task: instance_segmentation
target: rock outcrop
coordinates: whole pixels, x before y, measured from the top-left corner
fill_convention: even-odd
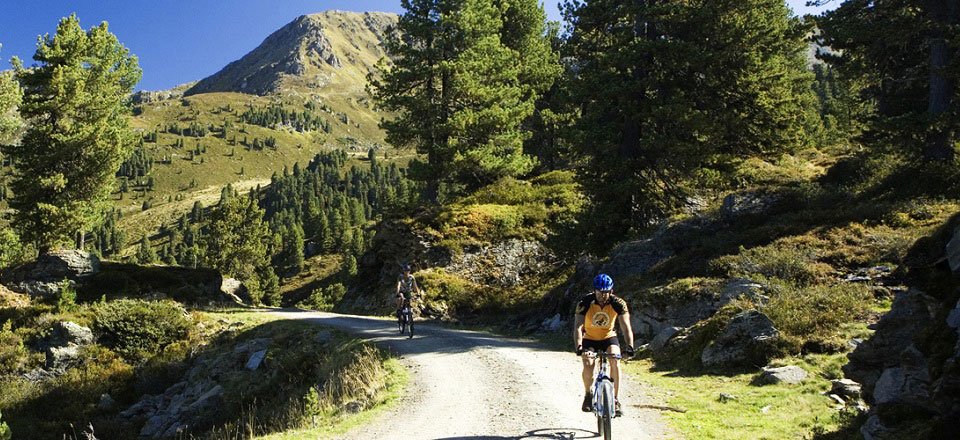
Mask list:
[[[735,315],[713,342],[708,345],[701,353],[701,362],[705,368],[754,368],[766,364],[775,349],[779,334],[769,317],[756,310],[749,310]]]
[[[37,297],[51,298],[56,296],[61,290],[64,282],[72,286],[100,272],[100,260],[95,255],[79,250],[55,250],[41,255],[34,261],[5,272],[1,282],[11,290]]]

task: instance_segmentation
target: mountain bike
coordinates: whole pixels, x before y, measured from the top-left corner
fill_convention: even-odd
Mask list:
[[[596,368],[597,372],[593,385],[593,399],[592,403],[593,411],[597,419],[598,436],[606,440],[612,440],[611,421],[616,416],[615,407],[615,390],[613,381],[609,373],[609,358],[612,357],[619,360],[622,357],[618,354],[614,355],[606,352],[595,352],[591,351],[593,357],[599,358],[600,365]]]
[[[410,299],[406,298],[403,302],[398,319],[398,323],[400,334],[405,334],[408,327],[409,329],[408,338],[412,338],[414,334],[414,326],[413,313]]]

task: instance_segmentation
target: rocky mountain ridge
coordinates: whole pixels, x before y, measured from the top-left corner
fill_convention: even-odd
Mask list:
[[[201,80],[185,92],[186,96],[204,93],[219,92],[236,92],[260,95],[279,93],[286,89],[303,87],[340,89],[345,88],[354,88],[365,83],[367,74],[373,71],[375,64],[386,55],[382,46],[383,39],[398,20],[397,14],[374,12],[358,13],[332,10],[317,14],[304,15],[271,34],[255,49],[211,76]]]

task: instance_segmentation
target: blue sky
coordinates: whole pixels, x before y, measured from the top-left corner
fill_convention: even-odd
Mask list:
[[[9,58],[19,56],[27,65],[31,64],[38,34],[53,33],[60,18],[76,12],[84,29],[106,21],[122,43],[138,56],[144,73],[138,89],[153,90],[170,88],[175,85],[206,77],[255,48],[269,34],[300,15],[334,9],[357,11],[376,11],[401,12],[400,0],[219,0],[1,0],[0,8],[0,70],[9,68]],[[823,10],[804,7],[805,0],[788,0],[796,13],[816,13]],[[545,0],[545,5],[549,18],[560,21],[557,0]]]

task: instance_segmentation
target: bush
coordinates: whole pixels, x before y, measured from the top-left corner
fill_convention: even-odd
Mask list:
[[[29,363],[30,352],[24,347],[24,342],[21,336],[11,330],[11,322],[7,321],[0,330],[0,375],[5,374],[15,374],[24,371]]]
[[[812,351],[832,351],[842,346],[841,335],[842,325],[850,322],[864,314],[872,301],[872,294],[865,285],[853,283],[834,284],[830,285],[822,284],[805,287],[799,287],[782,281],[770,280],[771,297],[764,310],[781,332],[790,349],[795,353],[805,346]]]
[[[298,304],[298,307],[308,309],[323,311],[330,311],[342,299],[346,292],[346,288],[342,283],[337,283],[323,288],[318,288],[314,289],[309,297],[305,300]]]
[[[145,359],[151,354],[158,352],[168,345],[186,338],[192,326],[184,308],[176,302],[153,302],[138,300],[124,299],[97,305],[95,311],[94,331],[98,334],[100,342],[114,350],[125,358],[137,361]]]
[[[828,279],[832,270],[831,266],[816,261],[818,253],[813,249],[805,246],[775,242],[771,245],[746,249],[741,246],[739,254],[720,257],[711,262],[714,269],[729,277],[755,278],[759,276],[767,278],[777,278],[790,281],[798,285],[807,285]]]

